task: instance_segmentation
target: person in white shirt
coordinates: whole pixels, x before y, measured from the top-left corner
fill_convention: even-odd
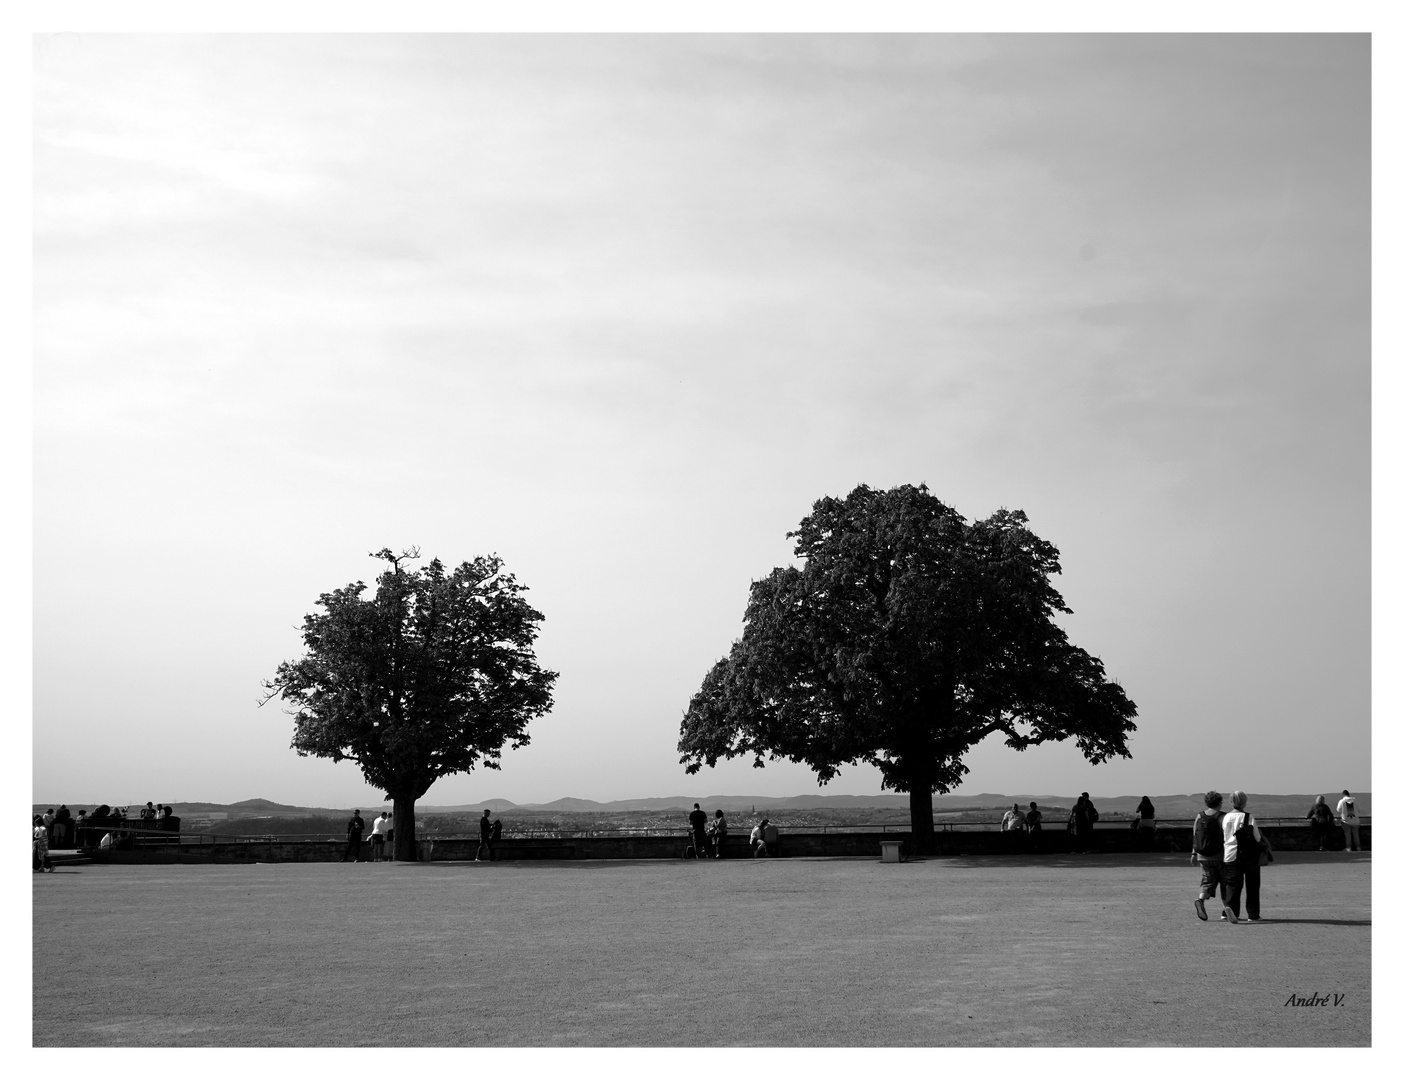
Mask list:
[[[1264,839],[1247,808],[1247,794],[1241,790],[1236,790],[1231,794],[1233,810],[1224,816],[1222,824],[1224,843],[1223,865],[1224,875],[1225,911],[1221,917],[1235,924],[1239,922],[1241,895],[1246,892],[1244,905],[1248,922],[1260,921],[1260,878],[1259,851]],[[1244,843],[1240,845],[1239,830],[1245,828]]]
[[[1337,805],[1336,814],[1340,818],[1345,840],[1345,851],[1357,851],[1362,850],[1359,829],[1359,819],[1356,808],[1356,801],[1350,794],[1348,790],[1343,790],[1342,797]]]
[[[390,827],[389,815],[384,811],[374,820],[370,837],[371,845],[371,857],[369,861],[381,861],[384,855],[386,836]]]

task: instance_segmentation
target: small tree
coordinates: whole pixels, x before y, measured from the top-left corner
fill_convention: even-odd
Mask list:
[[[683,718],[678,749],[690,775],[720,759],[754,753],[756,766],[781,757],[809,764],[825,784],[846,764],[867,762],[881,769],[884,787],[910,793],[914,847],[928,851],[934,839],[933,792],[948,792],[968,770],[961,760],[968,749],[996,732],[1014,749],[1072,738],[1092,763],[1123,755],[1137,709],[1118,684],[1106,680],[1101,662],[1070,643],[1052,616],[1071,612],[1048,579],[1060,571],[1057,549],[1029,531],[1023,512],[1002,510],[984,521],[969,523],[921,486],[875,491],[860,485],[845,499],[823,498],[790,536],[803,567],[777,568],[751,587],[742,636],[706,676]]]
[[[542,617],[520,596],[525,590],[494,555],[463,563],[449,573],[437,558],[413,572],[401,564],[419,556],[414,550],[397,555],[385,548],[372,556],[390,564],[378,579],[374,598],[361,597],[367,586],[359,581],[318,598],[321,612],[306,615],[302,629],[307,656],[280,664],[261,704],[280,696],[296,722],[291,746],[299,755],[356,761],[370,784],[384,790],[394,806],[394,859],[416,858],[414,805],[438,778],[482,767],[498,769],[503,745],[516,749],[529,743],[527,722],[550,711],[555,673],[539,668],[532,649]]]

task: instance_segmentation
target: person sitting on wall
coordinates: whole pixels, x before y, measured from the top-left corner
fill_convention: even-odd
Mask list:
[[[156,812],[151,802],[149,799],[139,813],[140,820],[153,820],[156,816]]]
[[[752,835],[752,842],[757,846],[753,857],[778,857],[779,851],[779,842],[778,828],[770,822],[768,818],[763,818]]]

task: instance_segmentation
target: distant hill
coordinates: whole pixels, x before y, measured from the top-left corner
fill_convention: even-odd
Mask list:
[[[709,810],[721,809],[728,812],[781,809],[806,810],[870,808],[905,809],[910,804],[907,795],[805,795],[785,797],[721,795],[705,796],[681,795],[600,802],[566,797],[547,803],[518,804],[501,798],[456,805],[418,804],[418,814],[476,813],[487,807],[496,813],[515,810],[553,812],[688,811],[696,801]],[[300,807],[260,799],[251,799],[229,804],[209,802],[172,802],[175,815],[185,817],[224,813],[229,821],[275,817],[288,818],[349,815],[351,808]],[[1042,795],[983,793],[972,795],[938,795],[933,797],[935,813],[1001,808],[1035,801],[1045,807],[1071,807],[1078,795]],[[1303,817],[1316,795],[1312,794],[1249,794],[1249,808],[1263,817]],[[1161,819],[1191,818],[1204,806],[1202,793],[1150,795]],[[1092,796],[1101,815],[1133,815],[1141,795]],[[1371,816],[1371,793],[1358,791],[1355,795],[1361,815]],[[360,804],[363,814],[378,811],[388,803],[372,802]],[[79,809],[91,811],[97,803],[67,803],[75,817]],[[59,802],[35,803],[33,814],[58,806]],[[1323,792],[1334,811],[1340,793]],[[129,803],[128,810],[134,816],[142,804]]]

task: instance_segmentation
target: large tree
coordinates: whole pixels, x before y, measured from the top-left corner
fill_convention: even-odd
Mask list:
[[[394,809],[394,858],[407,861],[416,858],[414,805],[438,778],[482,767],[497,769],[506,743],[514,750],[529,743],[526,723],[550,710],[556,673],[539,668],[532,650],[542,616],[522,599],[524,590],[496,556],[479,557],[448,572],[438,558],[413,571],[403,564],[418,557],[415,550],[398,555],[385,548],[372,556],[388,562],[373,597],[363,597],[366,585],[358,581],[318,598],[319,611],[305,616],[302,633],[307,656],[280,664],[263,700],[281,697],[296,722],[291,746],[301,755],[357,762],[370,785],[384,790]]]
[[[752,584],[741,637],[705,677],[682,721],[679,751],[690,775],[722,758],[754,754],[757,767],[778,757],[806,763],[825,784],[845,765],[864,761],[880,768],[884,787],[910,793],[914,847],[929,851],[934,835],[932,792],[949,792],[968,770],[961,759],[970,748],[997,732],[1012,749],[1071,738],[1093,764],[1128,754],[1126,742],[1137,709],[1098,659],[1070,643],[1054,616],[1071,613],[1049,578],[1060,571],[1057,549],[1028,530],[1026,514],[1005,509],[982,521],[968,522],[921,486],[878,491],[860,485],[844,499],[822,498],[792,534],[800,565],[777,569]]]

